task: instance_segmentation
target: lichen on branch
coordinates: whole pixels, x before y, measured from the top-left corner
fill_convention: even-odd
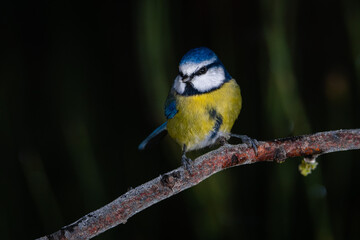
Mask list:
[[[264,161],[284,162],[286,158],[303,157],[306,159],[316,158],[321,155],[332,152],[360,149],[360,129],[352,129],[350,130],[341,130],[324,132],[308,135],[298,136],[259,142],[258,150],[258,154],[256,155],[253,148],[244,144],[234,145],[227,144],[215,150],[205,154],[195,159],[189,171],[181,167],[162,175],[127,192],[112,202],[91,213],[88,214],[71,224],[52,234],[39,238],[41,240],[54,239],[90,239],[111,228],[122,223],[124,224],[129,218],[150,206],[159,202],[195,185],[214,174],[227,168]]]

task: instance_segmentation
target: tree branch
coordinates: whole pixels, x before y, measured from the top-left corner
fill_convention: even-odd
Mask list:
[[[201,156],[196,159],[193,164],[190,173],[181,167],[160,176],[129,191],[105,206],[93,212],[88,214],[71,224],[52,234],[39,238],[40,240],[53,239],[89,239],[119,224],[124,223],[131,217],[137,213],[158,202],[176,194],[195,185],[214,174],[220,171],[231,167],[265,161],[274,161],[279,162],[291,157],[304,157],[308,158],[319,155],[332,152],[360,149],[360,129],[354,129],[350,130],[343,130],[324,132],[308,135],[292,137],[263,142],[259,142],[257,157],[252,148],[244,144],[236,145],[225,145],[215,150]]]

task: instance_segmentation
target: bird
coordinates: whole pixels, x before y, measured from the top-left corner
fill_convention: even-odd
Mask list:
[[[166,135],[167,132],[182,148],[182,164],[188,169],[193,161],[185,155],[187,152],[207,147],[219,142],[227,143],[227,140],[231,137],[239,138],[245,143],[252,146],[257,156],[258,141],[245,135],[232,134],[231,130],[239,114],[242,107],[242,100],[240,88],[235,79],[233,79],[215,53],[207,47],[200,47],[189,50],[181,59],[179,65],[179,71],[169,92],[166,100],[164,109],[166,121],[152,132],[138,147],[139,151],[148,147],[152,141]]]

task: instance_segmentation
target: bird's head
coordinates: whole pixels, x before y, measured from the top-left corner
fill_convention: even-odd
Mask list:
[[[213,51],[205,47],[200,47],[191,50],[186,53],[181,60],[179,64],[179,73],[174,82],[173,87],[178,94],[187,96],[199,94],[209,92],[214,90],[220,88],[222,84],[230,80],[231,77],[219,59]]]

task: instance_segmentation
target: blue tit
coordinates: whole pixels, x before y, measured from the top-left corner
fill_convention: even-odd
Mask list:
[[[165,114],[167,121],[160,126],[145,139],[139,146],[140,150],[144,149],[151,141],[159,136],[164,136],[166,132],[182,147],[182,162],[187,167],[191,163],[190,159],[186,157],[186,152],[210,146],[220,140],[226,142],[231,136],[240,138],[244,142],[251,144],[257,154],[256,147],[258,141],[249,138],[245,135],[241,135],[231,134],[232,127],[240,112],[242,105],[242,99],[239,85],[229,74],[215,53],[211,50],[205,47],[200,47],[188,51],[182,58],[179,64],[179,73],[175,79],[172,87],[165,102]]]

